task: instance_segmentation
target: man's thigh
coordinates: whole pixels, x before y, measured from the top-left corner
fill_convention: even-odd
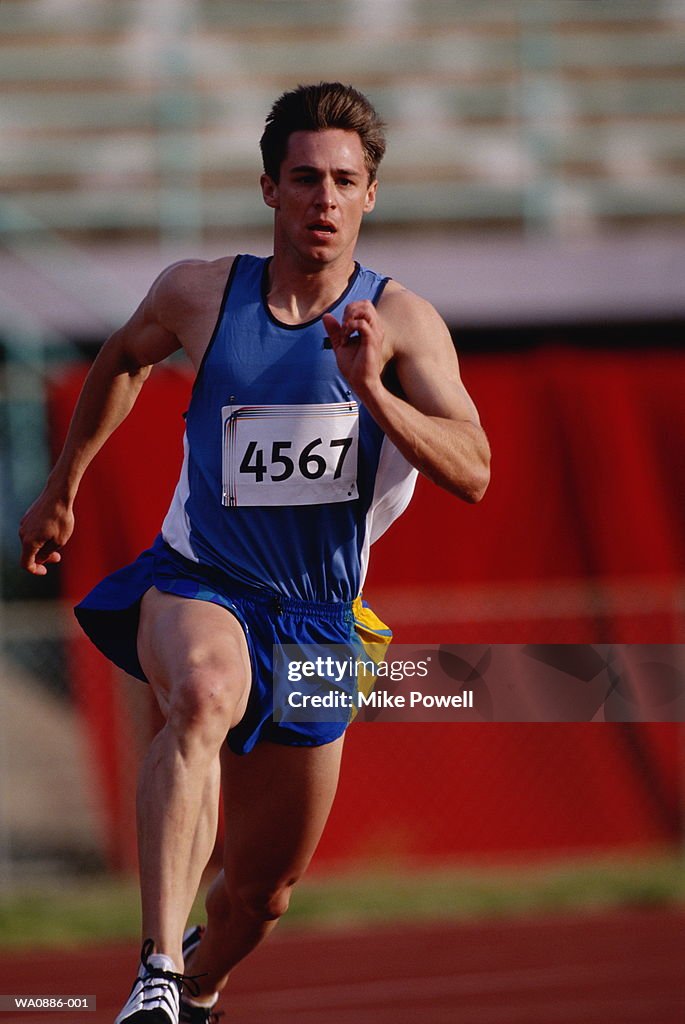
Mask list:
[[[182,597],[152,588],[142,598],[138,634],[138,653],[141,664],[163,712],[167,713],[169,704],[184,686],[197,685],[204,676],[211,686],[213,680],[220,680],[222,686],[229,688],[235,700],[237,712],[235,722],[242,718],[249,694],[251,675],[250,658],[243,629],[237,618],[227,609],[207,601]]]
[[[296,747],[267,742],[259,742],[249,754],[241,756],[233,753],[226,747],[222,750],[222,782],[225,818],[225,847],[224,868],[228,889],[275,887],[296,881],[305,870],[315,850],[329,815],[337,787],[344,736],[333,742],[314,747]]]

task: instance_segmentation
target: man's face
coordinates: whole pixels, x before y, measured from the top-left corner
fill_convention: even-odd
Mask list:
[[[374,208],[377,182],[369,183],[361,142],[357,133],[338,129],[329,129],[321,131],[298,131],[290,136],[286,155],[281,165],[279,182],[275,183],[267,174],[261,180],[265,203],[276,211],[276,243],[293,251],[305,262],[317,265],[333,263],[340,259],[351,259],[363,215]]]

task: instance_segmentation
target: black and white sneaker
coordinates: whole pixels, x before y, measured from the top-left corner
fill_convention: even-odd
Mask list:
[[[189,957],[198,947],[205,933],[205,926],[198,924],[186,929],[183,935],[182,942],[182,951],[185,962]]]
[[[179,1024],[218,1024],[219,1019],[223,1016],[223,1011],[216,1011],[213,1007],[202,1007],[191,1004],[181,996],[180,1007]],[[182,947],[185,962],[199,945],[205,932],[204,925],[195,925],[187,929],[183,934]],[[215,1002],[219,999],[217,995]]]
[[[193,996],[199,992],[196,979],[173,970],[173,961],[166,955],[153,953],[154,944],[152,939],[147,939],[143,944],[141,952],[141,964],[126,1004],[116,1018],[114,1024],[179,1024],[180,1004],[180,996],[185,986]]]
[[[220,1018],[224,1016],[223,1011],[217,1011],[210,1007],[202,1007],[193,1005],[181,999],[179,1024],[218,1024]]]

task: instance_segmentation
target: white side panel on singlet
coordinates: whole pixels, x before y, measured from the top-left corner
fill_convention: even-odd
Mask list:
[[[184,455],[181,473],[168,511],[162,525],[162,535],[165,541],[175,550],[187,559],[197,562],[198,560],[190,545],[190,522],[185,506],[190,493],[188,473],[189,448],[186,434],[184,432],[183,443]]]
[[[376,476],[372,501],[366,516],[366,526],[364,542],[360,557],[361,564],[360,589],[362,590],[368,567],[370,547],[406,509],[411,499],[419,472],[411,466],[391,441],[386,436],[382,443]]]

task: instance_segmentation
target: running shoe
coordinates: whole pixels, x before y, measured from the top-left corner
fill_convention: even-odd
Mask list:
[[[180,1011],[179,1024],[218,1024],[220,1018],[224,1016],[224,1011],[217,1011],[212,1008],[196,1006],[190,1004],[185,1001],[181,1000]]]
[[[205,933],[205,926],[198,924],[188,928],[184,933],[182,940],[182,951],[185,962],[199,945]]]
[[[180,1002],[180,995],[185,987],[193,995],[197,995],[199,990],[195,978],[180,973],[170,969],[172,962],[168,957],[153,952],[154,944],[152,939],[146,939],[141,950],[141,964],[126,1004],[116,1018],[114,1024],[179,1024]]]
[[[201,1007],[188,1003],[181,995],[179,1024],[218,1024],[220,1018],[224,1015],[222,1011],[217,1011],[212,1007]],[[205,931],[204,925],[197,925],[189,927],[183,934],[182,947],[185,962],[199,945]]]

